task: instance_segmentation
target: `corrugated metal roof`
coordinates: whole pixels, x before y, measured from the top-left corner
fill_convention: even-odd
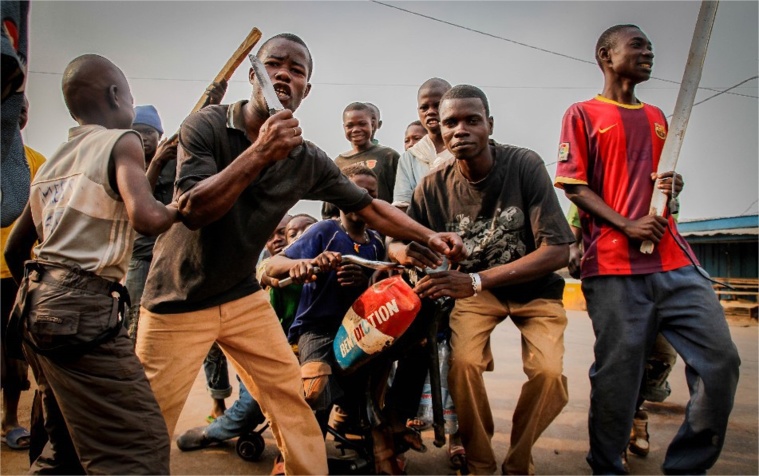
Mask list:
[[[680,233],[684,236],[703,236],[703,232],[711,232],[711,234],[725,234],[729,235],[744,234],[758,234],[759,226],[759,215],[745,215],[733,217],[726,217],[692,220],[685,220],[677,223],[677,227]],[[744,230],[753,230],[749,232]],[[739,233],[738,230],[743,230]]]
[[[732,229],[712,230],[690,231],[684,231],[679,228],[680,234],[684,237],[707,236],[736,236],[740,235],[755,236],[759,236],[759,227],[754,227],[752,228],[738,228]]]

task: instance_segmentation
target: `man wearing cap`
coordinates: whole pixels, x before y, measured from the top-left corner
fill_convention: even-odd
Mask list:
[[[153,105],[135,106],[135,118],[131,127],[142,136],[148,180],[154,188],[154,198],[164,204],[171,203],[173,196],[173,187],[176,170],[176,155],[177,147],[176,143],[169,145],[162,142],[161,153],[157,154],[160,139],[164,132],[159,114]],[[139,315],[139,308],[145,282],[152,258],[152,252],[157,237],[137,234],[134,244],[133,251],[126,278],[126,285],[132,303],[125,317],[124,324],[132,338],[136,335],[137,319]]]

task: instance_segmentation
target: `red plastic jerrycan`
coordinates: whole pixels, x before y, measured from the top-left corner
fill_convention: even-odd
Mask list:
[[[408,328],[421,308],[421,301],[401,276],[397,275],[383,280],[368,288],[353,304],[346,314],[334,339],[333,348],[337,363],[344,370],[353,371],[392,345]]]

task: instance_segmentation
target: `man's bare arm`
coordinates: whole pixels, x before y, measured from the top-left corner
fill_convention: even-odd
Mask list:
[[[164,139],[158,146],[155,155],[148,166],[146,173],[150,186],[154,190],[161,172],[167,163],[177,158],[178,141],[174,140],[170,142],[168,139]]]
[[[283,110],[270,117],[262,126],[254,143],[244,151],[227,167],[218,173],[199,182],[179,197],[178,202],[181,221],[190,229],[198,229],[219,219],[229,211],[247,186],[257,177],[265,167],[272,163],[286,158],[291,150],[303,142],[298,122],[289,110]],[[180,146],[180,158],[183,152]]]
[[[564,188],[567,198],[573,202],[581,209],[595,217],[600,218],[621,231],[630,238],[637,241],[649,240],[655,243],[659,242],[664,233],[667,223],[667,219],[659,216],[645,216],[635,220],[631,220],[618,213],[610,207],[594,192],[587,185],[569,184],[564,184]]]
[[[142,144],[136,134],[124,134],[113,147],[112,157],[117,188],[119,194],[124,202],[130,223],[137,233],[149,236],[160,234],[177,221],[177,211],[175,205],[165,206],[153,197],[152,190],[144,171],[144,166]]]
[[[512,262],[485,270],[478,273],[480,277],[483,290],[509,285],[513,285],[535,280],[567,265],[569,254],[569,245],[544,245],[533,252]],[[435,299],[442,296],[449,296],[455,298],[465,298],[475,294],[470,274],[457,271],[447,271],[426,275],[417,285],[414,290],[423,297],[429,297]]]
[[[341,264],[341,254],[333,251],[325,251],[312,259],[293,259],[288,257],[281,253],[270,258],[266,267],[266,274],[276,279],[281,279],[288,276],[292,278],[294,283],[305,283],[317,279],[315,270],[325,271],[331,269],[338,269]]]

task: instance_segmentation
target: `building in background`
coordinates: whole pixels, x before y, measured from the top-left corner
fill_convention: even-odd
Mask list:
[[[756,322],[759,297],[759,214],[682,221],[677,224],[679,232],[689,243],[701,265],[713,279],[730,285],[734,290],[715,285],[715,290],[718,294],[728,317],[751,317]]]

